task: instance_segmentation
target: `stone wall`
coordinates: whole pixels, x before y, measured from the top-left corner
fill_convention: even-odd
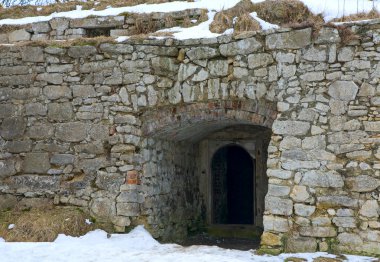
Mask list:
[[[207,18],[207,10],[201,9],[188,9],[188,10],[166,13],[158,12],[147,14],[143,14],[125,13],[118,16],[91,17],[76,19],[61,17],[54,18],[49,21],[23,25],[9,26],[0,26],[0,44],[13,43],[24,41],[69,40],[71,39],[101,37],[100,36],[108,37],[127,36],[154,32],[160,29],[178,26],[186,27],[198,24]]]
[[[333,250],[359,253],[380,254],[379,191],[380,182],[379,121],[380,90],[378,86],[380,74],[379,23],[352,25],[352,29],[360,38],[349,43],[342,43],[338,30],[330,27],[322,28],[318,35],[313,33],[311,28],[250,33],[234,38],[227,36],[211,39],[177,41],[172,39],[129,40],[122,44],[103,43],[98,46],[46,47],[32,46],[1,46],[0,55],[0,198],[44,198],[54,200],[54,204],[65,204],[87,207],[95,217],[113,222],[120,231],[131,224],[144,223],[156,237],[168,239],[182,236],[204,220],[204,200],[199,193],[199,184],[202,174],[198,167],[200,156],[197,146],[204,137],[222,129],[239,125],[257,125],[271,128],[273,132],[268,150],[268,191],[265,201],[263,249],[295,251]]]

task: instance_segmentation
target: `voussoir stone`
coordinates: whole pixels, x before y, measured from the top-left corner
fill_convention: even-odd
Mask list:
[[[350,101],[355,99],[357,93],[359,88],[358,87],[353,81],[335,81],[330,85],[328,90],[328,94],[335,99],[345,101]]]

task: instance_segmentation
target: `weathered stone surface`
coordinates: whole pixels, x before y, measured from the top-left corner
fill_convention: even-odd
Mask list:
[[[120,26],[122,26],[124,23],[125,16],[108,16],[106,17],[98,17],[79,19],[74,19],[70,21],[70,27],[73,28],[112,28]]]
[[[23,171],[26,173],[38,173],[43,174],[47,173],[48,169],[50,168],[50,164],[49,157],[48,153],[27,153],[24,160],[23,165]]]
[[[289,135],[306,135],[310,128],[310,123],[301,121],[280,121],[276,120],[273,124],[272,128],[274,133],[278,134]]]
[[[134,48],[133,47],[132,45],[122,44],[116,44],[104,43],[99,46],[99,47],[101,51],[109,53],[121,54],[125,54],[132,53]]]
[[[335,225],[339,227],[350,228],[355,228],[356,226],[356,222],[355,218],[351,217],[334,217],[333,220],[332,220]]]
[[[276,197],[271,197],[267,196],[265,199],[265,204],[266,210],[275,215],[286,215],[288,216],[292,214],[293,212],[293,207],[292,209],[293,203],[290,199],[283,199]]]
[[[44,95],[49,99],[56,100],[54,99],[65,98],[70,98],[72,97],[71,90],[69,87],[60,85],[50,85],[52,86],[48,86],[44,87],[43,92]]]
[[[140,211],[140,205],[137,203],[127,203],[121,202],[123,203],[117,203],[116,205],[117,211],[117,215],[126,216],[135,216],[139,215]]]
[[[291,171],[283,170],[279,170],[281,169],[277,170],[276,170],[271,169],[267,170],[267,173],[268,177],[273,177],[283,179],[288,179],[292,176],[292,172]]]
[[[217,49],[212,48],[208,47],[204,46],[206,47],[199,47],[193,48],[186,52],[186,54],[189,58],[189,59],[193,61],[196,60],[208,59],[216,57],[219,53]]]
[[[342,233],[338,235],[338,240],[341,245],[349,246],[350,247],[355,248],[362,245],[363,243],[362,239],[357,234],[347,233]]]
[[[116,213],[116,207],[114,202],[115,201],[111,199],[106,197],[100,197],[98,198],[94,198],[90,203],[90,209],[91,213],[99,219],[99,221],[108,221],[109,218],[114,216]]]
[[[152,66],[156,74],[165,76],[169,73],[174,73],[178,72],[179,66],[176,60],[172,58],[162,57],[154,57],[156,58],[152,58]]]
[[[30,192],[34,192],[34,194],[51,194],[59,190],[60,180],[60,176],[52,176],[30,175],[19,175],[11,177],[10,182],[12,188],[17,189],[17,191],[23,193]]]
[[[30,138],[35,139],[45,139],[50,137],[53,136],[54,132],[54,129],[52,125],[47,123],[43,124],[40,124],[31,126],[27,131],[27,134]]]
[[[248,56],[248,66],[250,69],[254,69],[260,67],[265,67],[273,63],[274,61],[272,55],[264,53],[261,53],[257,54],[252,54]]]
[[[75,156],[70,154],[56,154],[51,157],[50,162],[51,164],[60,165],[64,165],[73,164],[75,159]]]
[[[209,71],[211,75],[218,76],[226,76],[228,73],[228,61],[226,60],[213,60],[208,63],[208,65]]]
[[[80,58],[87,57],[96,53],[97,52],[96,47],[92,46],[73,46],[68,49],[68,55],[71,57],[76,58]]]
[[[62,84],[63,82],[63,78],[62,74],[58,73],[44,73],[37,75],[36,80],[40,81],[44,81],[51,84],[58,85]]]
[[[0,160],[0,178],[2,179],[16,174],[17,172],[15,166],[16,163],[14,159],[10,158],[6,159]]]
[[[338,207],[342,206],[347,207],[357,207],[358,203],[358,200],[356,199],[351,198],[347,196],[341,196],[335,195],[337,196],[321,196],[316,199],[318,200],[317,202],[319,205],[323,205],[325,207]]]
[[[290,227],[290,223],[287,219],[280,217],[274,216],[270,216],[264,215],[263,219],[264,229],[265,231],[284,232],[288,232],[288,231]]]
[[[290,187],[286,186],[282,186],[269,184],[268,187],[268,191],[267,195],[270,196],[280,197],[283,196],[288,196],[290,192]]]
[[[364,130],[366,131],[375,132],[380,132],[380,121],[376,122],[373,122],[365,121],[363,122],[364,126]]]
[[[317,249],[317,242],[315,238],[301,237],[291,237],[286,240],[285,248],[286,252],[315,252]]]
[[[281,239],[278,235],[271,233],[267,232],[263,232],[262,236],[261,237],[261,243],[262,245],[273,246],[277,246],[281,245]]]
[[[321,171],[307,171],[303,176],[301,181],[301,185],[304,185],[312,187],[331,187],[340,188],[344,186],[344,183],[342,177],[338,172],[334,171],[326,172],[328,173]]]
[[[374,190],[380,186],[380,180],[376,178],[366,175],[360,175],[356,177],[350,177],[345,180],[347,186],[351,191],[358,192],[370,192]]]
[[[72,119],[73,117],[73,108],[71,104],[72,103],[67,102],[65,103],[52,103],[48,105],[48,117],[50,120],[57,121],[67,121]]]
[[[17,197],[14,196],[9,194],[3,194],[1,195],[0,196],[0,211],[7,210],[14,208],[17,204]]]
[[[354,100],[358,91],[358,87],[354,82],[350,81],[335,81],[330,85],[328,90],[328,94],[335,99],[339,100],[346,101]]]
[[[269,49],[296,49],[304,47],[310,44],[311,40],[311,30],[312,29],[308,28],[307,29],[297,30],[292,31],[283,33],[277,33],[269,35],[266,38],[266,47]]]
[[[182,81],[181,82],[185,80],[194,74],[199,67],[195,66],[191,64],[181,64],[179,68],[178,75],[178,81]]]
[[[246,55],[258,50],[258,49],[262,47],[262,44],[254,38],[246,38],[248,39],[241,40],[234,42],[220,45],[219,49],[221,54],[225,56]]]
[[[334,227],[300,227],[299,231],[301,236],[316,237],[333,237],[337,236],[337,233]]]
[[[69,123],[64,123],[57,125],[56,130],[56,137],[61,140],[69,142],[79,142],[85,139],[87,135],[87,131],[86,124],[81,122],[67,122]]]
[[[23,61],[30,62],[44,62],[44,59],[43,50],[41,47],[37,47],[27,46],[22,49],[21,56]]]
[[[12,32],[8,35],[8,39],[10,43],[22,41],[29,41],[31,38],[31,34],[24,29],[20,29]]]
[[[314,212],[315,212],[316,208],[315,206],[311,206],[302,204],[295,204],[294,207],[294,211],[296,215],[307,217],[311,216]]]
[[[380,208],[377,200],[367,200],[361,207],[359,211],[359,214],[366,217],[374,218],[378,218],[379,216]]]
[[[22,137],[24,133],[26,126],[26,122],[24,118],[20,117],[13,117],[9,118],[5,118],[2,122],[1,126],[0,127],[0,136],[7,140],[9,140]]]
[[[31,150],[32,146],[32,141],[30,140],[15,140],[6,142],[4,147],[8,152],[13,153],[17,153],[28,152]]]
[[[293,201],[298,202],[305,202],[310,196],[308,192],[306,187],[305,186],[301,186],[295,185],[293,188],[291,193],[290,196],[293,200]]]

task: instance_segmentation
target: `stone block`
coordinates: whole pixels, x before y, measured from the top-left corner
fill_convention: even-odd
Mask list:
[[[118,54],[129,54],[133,52],[134,48],[132,45],[124,44],[118,44],[102,43],[99,48],[102,52]],[[116,31],[115,30],[111,30],[111,35],[112,33],[112,31]]]
[[[97,53],[97,51],[96,47],[92,46],[71,46],[68,51],[68,55],[73,58],[83,58],[88,57]]]
[[[208,63],[209,72],[211,75],[218,76],[226,76],[228,73],[228,61],[226,60],[213,60]]]
[[[106,190],[110,192],[118,193],[120,192],[120,188],[125,182],[125,175],[123,175],[116,173],[110,173],[106,172],[98,171],[95,182],[98,187],[103,190]]]
[[[245,55],[250,54],[258,50],[262,47],[262,44],[254,38],[248,38],[246,39],[241,40],[234,42],[220,45],[219,49],[221,54],[226,57],[230,56],[241,55]]]
[[[338,172],[334,171],[327,172],[319,171],[311,170],[313,171],[308,171],[303,175],[300,183],[301,185],[305,185],[311,187],[325,187],[342,188],[344,185],[343,179],[341,175]]]
[[[380,208],[377,200],[367,200],[361,207],[359,211],[359,213],[361,216],[373,218],[379,218]]]
[[[332,221],[336,226],[346,228],[355,228],[357,227],[356,223],[356,219],[353,217],[334,217]]]
[[[284,199],[276,197],[267,196],[265,199],[265,207],[268,212],[275,215],[285,215],[287,216],[292,215],[293,211],[293,204],[292,200],[288,199]]]
[[[26,62],[45,62],[44,58],[43,49],[40,47],[27,46],[23,48],[22,47],[21,54],[22,60]]]
[[[380,121],[373,122],[369,121],[365,121],[363,122],[364,126],[364,130],[366,131],[375,132],[380,132]]]
[[[59,73],[43,73],[38,75],[37,74],[36,80],[39,81],[43,81],[51,84],[58,85],[62,84],[63,82],[63,75]]]
[[[193,48],[186,52],[187,57],[192,61],[207,59],[213,58],[219,55],[219,54],[218,50],[210,47],[204,46],[200,46],[202,47],[197,47]]]
[[[24,173],[31,173],[46,174],[50,167],[49,154],[47,153],[27,153],[24,160],[23,165],[23,169]]]
[[[116,206],[117,211],[117,215],[126,216],[138,216],[140,213],[140,204],[136,203],[117,203]]]
[[[354,56],[354,49],[351,47],[342,47],[338,52],[338,61],[341,62],[345,62],[353,60]]]
[[[52,103],[48,104],[48,116],[49,120],[56,121],[67,121],[72,119],[74,114],[73,112],[73,108],[70,102],[66,102],[62,103]]]
[[[300,227],[299,232],[301,236],[314,237],[333,237],[337,236],[337,233],[335,228],[333,227]]]
[[[72,88],[73,96],[75,97],[86,98],[91,97],[95,97],[97,96],[97,92],[95,90],[94,86],[90,85],[74,85],[70,88]]]
[[[260,53],[258,54],[254,54],[248,55],[248,67],[251,69],[253,69],[261,67],[266,67],[274,62],[272,55],[264,53]]]
[[[26,122],[24,118],[22,117],[12,117],[10,118],[5,118],[2,122],[1,126],[0,127],[0,136],[4,138],[5,140],[9,140],[13,139],[20,138],[22,137],[25,131],[26,126]]]
[[[32,139],[44,139],[52,137],[54,133],[54,128],[50,123],[47,123],[43,124],[37,124],[29,127],[27,131],[27,136],[31,138]]]
[[[34,33],[46,33],[51,31],[51,28],[49,22],[39,22],[35,23],[30,24],[32,25],[32,29]]]
[[[18,109],[18,107],[17,106],[13,104],[8,103],[6,104],[0,104],[0,119],[2,118],[6,118],[15,117],[17,113]]]
[[[312,30],[311,28],[307,28],[305,29],[299,30],[295,30],[288,32],[271,34],[266,37],[266,47],[269,49],[297,49],[302,48],[310,44],[311,42],[311,36]]]
[[[346,185],[351,191],[358,192],[369,192],[373,191],[379,187],[380,185],[380,180],[371,176],[365,175],[358,175],[360,176],[346,178]]]
[[[327,52],[326,48],[317,48],[314,46],[310,46],[310,47],[305,49],[303,53],[302,58],[308,61],[322,62],[327,60]]]
[[[178,61],[177,63],[176,59],[167,57],[156,57],[152,58],[152,67],[154,70],[156,74],[165,76],[168,74],[173,73],[177,73],[179,68]]]
[[[291,197],[293,201],[298,202],[305,202],[310,196],[308,192],[306,187],[304,186],[295,185],[293,188],[291,193],[290,196]]]
[[[10,43],[22,41],[29,41],[31,38],[31,34],[24,29],[21,29],[14,31],[8,34],[8,39]]]
[[[16,168],[16,163],[15,159],[11,158],[6,158],[8,159],[4,159],[0,160],[0,178],[3,179],[16,174],[17,173]]]
[[[14,208],[17,204],[17,197],[9,194],[1,194],[0,197],[0,211],[6,210]],[[1,178],[1,174],[0,176]]]
[[[30,103],[25,105],[25,115],[30,116],[44,116],[47,114],[47,110],[46,106],[40,103]]]
[[[317,197],[317,205],[320,205],[324,207],[324,208],[333,207],[357,207],[358,205],[358,201],[359,200],[348,197],[349,196],[338,195],[332,196],[334,195],[330,195],[326,196],[323,196]]]
[[[291,253],[306,252],[311,253],[316,252],[317,248],[317,242],[315,238],[303,237],[297,237],[293,236],[288,238],[287,239],[285,245],[285,251]]]
[[[306,205],[302,204],[295,204],[294,207],[294,211],[296,215],[305,217],[309,217],[315,212],[316,208],[315,206]]]
[[[71,154],[55,154],[51,156],[50,163],[56,165],[64,165],[73,164],[75,159],[75,156]]]
[[[290,187],[288,186],[284,186],[269,184],[268,187],[268,191],[267,195],[270,196],[280,197],[284,196],[288,196],[290,192]]]
[[[86,138],[87,134],[87,126],[85,123],[79,122],[68,122],[70,123],[66,123],[58,124],[56,127],[56,132],[55,134],[58,139],[68,142],[78,142],[82,141]]]
[[[339,35],[339,31],[336,28],[324,27],[319,30],[317,38],[315,41],[316,44],[322,44],[339,43],[341,40]]]
[[[278,246],[282,245],[281,238],[280,236],[269,232],[263,232],[262,236],[261,237],[261,245],[272,246]]]
[[[107,197],[98,197],[91,200],[90,205],[90,209],[91,215],[92,215],[98,219],[99,221],[108,222],[110,218],[116,215],[116,209],[115,205],[114,200]]]
[[[282,121],[276,120],[273,124],[272,129],[275,134],[286,135],[291,135],[295,136],[300,135],[306,135],[310,129],[310,123],[301,121],[294,121],[290,120]]]
[[[274,216],[264,215],[263,219],[264,231],[284,232],[288,232],[290,228],[291,224],[291,222],[286,219],[286,218]]]
[[[12,141],[7,141],[4,147],[8,152],[13,153],[17,153],[28,152],[31,150],[32,146],[32,141],[30,140],[14,140]]]
[[[123,26],[125,17],[123,16],[108,16],[104,17],[100,17],[86,18],[74,19],[70,20],[70,27],[73,28],[113,28],[121,26]]]

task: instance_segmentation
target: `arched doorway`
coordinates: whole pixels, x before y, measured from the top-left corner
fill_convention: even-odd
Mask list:
[[[212,159],[211,164],[212,181],[213,223],[216,224],[254,224],[254,210],[255,184],[255,161],[245,149],[237,145],[227,145],[216,151]]]

